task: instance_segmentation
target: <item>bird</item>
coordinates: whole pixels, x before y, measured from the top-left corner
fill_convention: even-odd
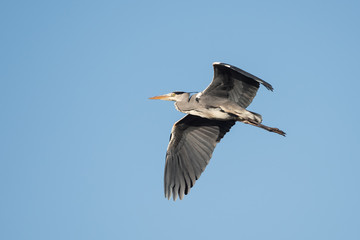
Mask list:
[[[171,132],[166,154],[164,177],[164,190],[165,198],[170,199],[172,195],[174,202],[178,196],[180,200],[188,194],[208,164],[212,156],[215,147],[236,122],[241,122],[252,125],[283,136],[287,136],[285,132],[277,128],[269,127],[262,124],[262,116],[257,113],[249,111],[246,109],[253,100],[261,84],[270,91],[273,91],[273,87],[268,83],[261,79],[241,69],[229,64],[218,62],[213,62],[214,74],[213,79],[206,89],[198,93],[177,91],[162,95],[149,98],[162,100],[173,101],[176,109],[181,112],[187,114],[173,125]]]

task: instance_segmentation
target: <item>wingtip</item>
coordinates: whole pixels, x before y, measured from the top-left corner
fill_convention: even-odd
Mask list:
[[[171,200],[176,201],[177,199],[182,200],[184,197],[184,193],[185,195],[188,193],[180,192],[178,194],[175,192],[165,192],[165,194],[164,194],[166,199],[169,200],[173,199]]]
[[[170,200],[172,197],[173,201],[176,201],[177,197],[177,193],[176,195],[175,192],[169,191],[171,192],[165,192],[165,198],[168,200]],[[179,195],[180,199],[183,199],[180,197]]]
[[[269,90],[273,92],[274,90],[274,89],[271,84],[268,83],[260,78],[257,77],[239,68],[229,64],[220,62],[213,62],[213,66],[219,65],[224,66],[231,69],[239,72],[248,76],[249,77],[256,79],[258,81]]]
[[[269,84],[265,82],[263,83],[262,83],[267,89],[273,92],[274,91],[274,87],[273,89],[272,85]]]
[[[168,200],[170,200],[171,197],[170,194],[165,193],[165,198]]]

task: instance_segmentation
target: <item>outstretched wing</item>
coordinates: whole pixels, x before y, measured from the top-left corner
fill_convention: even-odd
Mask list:
[[[209,162],[216,145],[230,129],[235,123],[235,121],[220,121],[207,119],[192,115],[187,115],[174,124],[171,135],[166,155],[166,159],[164,179],[164,185],[165,197],[170,199],[172,194],[174,200],[176,200],[177,196],[182,199],[184,195],[189,193],[190,189],[195,183]]]
[[[227,98],[235,102],[242,107],[245,108],[249,106],[255,96],[261,83],[268,89],[272,91],[273,87],[268,83],[257,77],[249,73],[234,66],[227,64],[217,62],[213,63],[214,71],[214,76],[213,80],[207,88],[203,91],[202,95],[210,95],[220,97]]]

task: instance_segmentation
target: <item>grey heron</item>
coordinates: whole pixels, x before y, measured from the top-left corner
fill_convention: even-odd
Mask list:
[[[285,136],[285,132],[277,128],[269,127],[262,124],[262,117],[260,114],[246,110],[255,96],[260,85],[261,84],[269,90],[273,91],[273,87],[268,83],[261,79],[249,73],[234,66],[225,63],[213,62],[214,72],[214,76],[212,81],[208,87],[202,92],[192,95],[188,92],[174,92],[149,98],[172,101],[175,101],[175,107],[178,111],[188,114],[173,125],[167,150],[164,177],[164,187],[165,197],[169,199],[173,196],[174,202],[178,195],[180,199],[187,195],[209,162],[216,145],[237,121],[248,124]]]

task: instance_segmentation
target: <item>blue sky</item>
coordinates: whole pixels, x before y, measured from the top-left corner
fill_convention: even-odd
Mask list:
[[[1,114],[0,123],[0,239],[7,239],[225,239],[360,239],[360,153],[359,101],[360,75],[360,27],[360,1],[8,1],[0,3],[0,108]],[[285,138],[242,123],[237,123],[217,147],[207,168],[188,196],[177,202],[165,200],[163,193],[163,175],[165,153],[172,124],[184,115],[175,110],[172,103],[147,100],[152,96],[175,91],[202,91],[212,79],[213,70],[211,64],[216,61],[231,63],[273,84],[274,93],[262,88],[248,109],[263,115],[264,124],[281,128],[289,135]]]

